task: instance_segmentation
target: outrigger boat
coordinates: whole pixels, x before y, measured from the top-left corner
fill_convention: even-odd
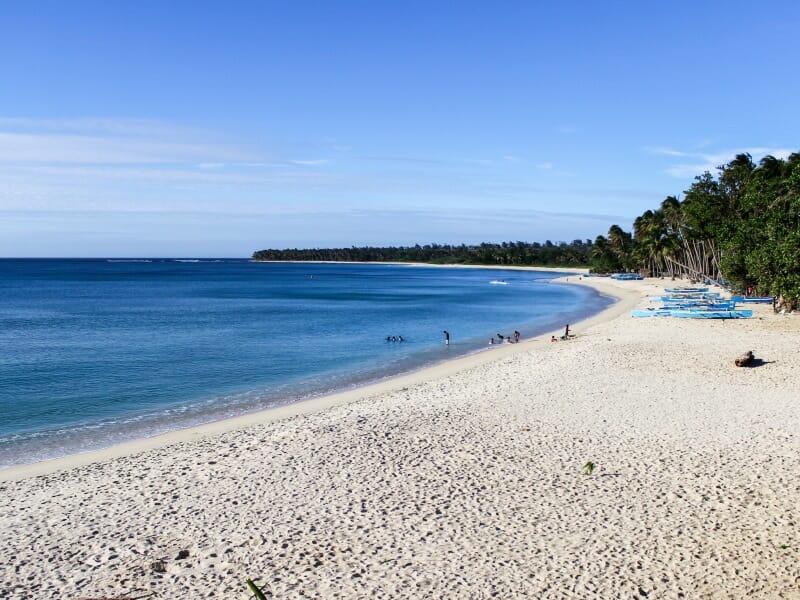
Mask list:
[[[668,294],[649,298],[653,302],[661,302],[662,306],[655,308],[633,310],[631,314],[635,317],[661,317],[666,316],[682,318],[722,319],[748,318],[752,316],[753,310],[736,310],[737,296],[730,299],[723,299],[718,292],[707,292],[708,288],[667,288]]]
[[[688,318],[711,319],[725,319],[748,318],[752,317],[753,312],[751,309],[741,310],[699,310],[659,308],[650,310],[632,310],[632,316],[640,318],[647,317],[667,317]]]
[[[678,288],[666,288],[664,292],[673,293],[697,293],[708,292],[709,288],[707,287],[682,287]]]
[[[612,275],[609,278],[622,281],[631,280],[642,280],[645,278],[640,275],[636,273],[616,273]]]
[[[774,302],[774,297],[753,297],[737,296],[733,296],[732,300],[743,303],[749,303],[770,304]]]
[[[725,319],[748,318],[752,317],[753,313],[753,309],[745,309],[743,310],[715,310],[701,311],[675,310],[671,311],[671,316],[681,318],[719,319]]]
[[[650,300],[654,302],[671,302],[694,301],[720,301],[721,297],[719,293],[713,292],[715,293],[701,293],[694,295],[685,294],[687,295],[673,294],[651,297]]]
[[[736,302],[718,302],[716,303],[697,304],[685,303],[665,303],[662,308],[673,310],[692,310],[696,311],[711,310],[732,310],[736,309]]]

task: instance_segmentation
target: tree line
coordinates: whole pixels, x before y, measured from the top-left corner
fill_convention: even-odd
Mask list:
[[[778,296],[787,308],[796,308],[800,299],[800,153],[794,153],[784,160],[767,155],[756,164],[749,154],[743,153],[718,168],[716,177],[708,172],[696,177],[681,201],[673,196],[666,197],[658,208],[646,211],[634,221],[633,232],[626,232],[617,225],[611,226],[607,236],[597,236],[592,251],[591,262],[592,272],[638,271],[651,276],[686,277],[699,281],[720,281],[739,291],[753,290],[758,295]]]
[[[576,240],[569,242],[521,242],[483,243],[479,245],[459,245],[437,244],[391,247],[353,247],[349,248],[260,250],[253,253],[253,260],[270,261],[343,261],[366,262],[413,262],[439,264],[514,265],[560,267],[589,267],[594,243],[590,240]]]

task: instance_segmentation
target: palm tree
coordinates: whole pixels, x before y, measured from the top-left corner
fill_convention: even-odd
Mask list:
[[[632,249],[632,237],[630,233],[624,231],[617,225],[612,225],[609,230],[608,235],[608,246],[618,259],[623,269],[628,269],[633,267],[631,251]]]

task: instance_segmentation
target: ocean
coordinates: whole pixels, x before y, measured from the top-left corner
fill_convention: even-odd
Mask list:
[[[486,349],[491,336],[519,331],[525,339],[563,326],[606,308],[612,300],[584,287],[553,284],[554,272],[361,264],[265,263],[225,259],[29,259],[0,261],[0,467],[24,464],[89,450],[293,402],[374,381]],[[451,334],[450,346],[444,346],[444,329]]]

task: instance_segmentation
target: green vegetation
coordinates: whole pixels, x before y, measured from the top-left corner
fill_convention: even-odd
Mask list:
[[[247,579],[246,582],[250,590],[254,597],[258,600],[267,600],[264,593],[251,579]]]
[[[637,270],[652,276],[684,276],[697,281],[723,281],[739,292],[752,288],[757,295],[779,296],[781,305],[789,309],[797,308],[800,301],[800,153],[793,153],[786,161],[768,155],[756,165],[749,154],[740,154],[727,164],[719,167],[717,178],[707,172],[695,179],[682,201],[672,196],[667,197],[656,210],[648,210],[636,219],[632,236],[615,225],[611,227],[607,237],[599,236],[595,242],[591,258],[593,272],[610,272],[624,270]]]
[[[585,473],[585,474],[590,475],[592,474],[595,468],[595,464],[593,462],[589,461],[582,467]]]
[[[543,243],[505,242],[500,244],[460,245],[445,245],[435,244],[407,247],[354,247],[350,248],[263,250],[254,252],[253,259],[268,261],[347,261],[370,262],[413,262],[437,264],[516,265],[563,267],[588,267],[592,256],[593,245],[590,240],[576,240],[570,243],[547,241]]]

